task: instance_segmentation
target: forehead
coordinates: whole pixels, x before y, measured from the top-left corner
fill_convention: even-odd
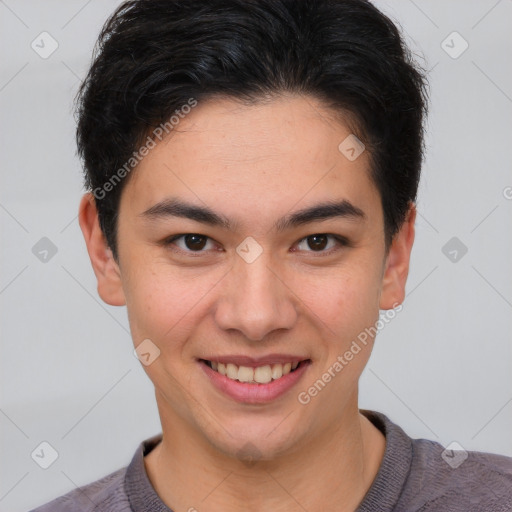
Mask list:
[[[311,97],[287,96],[251,105],[244,105],[232,99],[216,99],[200,103],[178,122],[170,134],[150,150],[134,171],[122,195],[124,206],[140,213],[169,196],[182,198],[192,202],[213,206],[227,217],[239,220],[242,227],[244,215],[258,215],[259,222],[276,220],[272,216],[277,212],[287,211],[320,201],[348,200],[360,208],[379,210],[380,199],[369,173],[369,158],[365,151],[357,158],[351,161],[339,146],[352,135],[349,126],[338,119],[318,101]]]

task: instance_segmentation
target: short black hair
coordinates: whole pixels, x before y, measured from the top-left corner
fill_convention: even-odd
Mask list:
[[[424,123],[428,98],[426,73],[414,59],[395,24],[367,0],[135,0],[122,3],[103,26],[94,51],[92,64],[76,98],[78,154],[83,161],[86,188],[94,193],[101,228],[116,260],[118,259],[116,233],[120,196],[131,169],[136,167],[137,150],[158,126],[166,123],[186,105],[218,97],[227,97],[254,104],[287,92],[313,96],[344,118],[355,135],[364,143],[371,159],[371,176],[380,194],[383,210],[386,248],[403,223],[409,206],[416,198],[424,152]]]

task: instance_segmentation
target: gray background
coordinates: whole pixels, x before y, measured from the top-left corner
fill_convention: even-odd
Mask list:
[[[78,203],[82,193],[81,168],[75,153],[72,99],[87,68],[97,33],[119,1],[79,0],[58,1],[0,0],[0,35],[2,62],[0,81],[1,151],[0,221],[1,226],[0,304],[1,308],[0,511],[22,512],[128,464],[139,442],[161,430],[151,384],[133,353],[125,308],[110,307],[101,301],[77,220]],[[511,0],[376,1],[376,5],[401,24],[413,49],[425,57],[425,65],[431,72],[432,105],[428,126],[428,150],[418,205],[417,235],[403,311],[379,334],[373,355],[361,381],[361,407],[382,411],[414,437],[433,439],[447,445],[455,440],[466,449],[494,452],[512,456],[512,351],[510,342],[512,297],[512,199],[511,146],[512,141]],[[56,462],[44,471],[32,460],[31,453],[45,440],[59,452]],[[44,60],[30,45],[45,30],[58,42],[58,49]],[[31,250],[45,236],[58,248],[44,263]],[[446,37],[456,30],[470,47],[455,59],[464,42],[457,36]],[[442,249],[452,237],[457,237],[456,246]],[[462,256],[461,243],[469,250]]]

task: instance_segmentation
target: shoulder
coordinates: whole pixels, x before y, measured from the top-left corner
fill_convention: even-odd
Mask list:
[[[359,510],[367,512],[376,510],[390,512],[512,512],[512,457],[491,453],[465,450],[462,446],[452,443],[445,447],[437,441],[412,438],[399,426],[382,413],[368,410],[362,410],[363,414],[369,418],[386,436],[386,451],[378,474]]]
[[[503,512],[512,510],[512,458],[496,454],[473,451],[466,451],[461,447],[457,450],[446,448],[437,442],[424,439],[412,439],[413,455],[407,484],[409,499],[417,502],[418,509],[427,512],[442,510],[469,511]]]
[[[132,512],[124,488],[124,480],[126,472],[126,468],[122,468],[98,480],[86,485],[73,490],[62,496],[54,500],[31,511],[32,512],[123,512]]]

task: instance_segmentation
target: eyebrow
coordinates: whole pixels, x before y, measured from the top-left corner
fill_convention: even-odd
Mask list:
[[[138,215],[153,221],[174,217],[186,218],[215,227],[218,226],[234,232],[239,224],[214,211],[207,207],[195,205],[173,197],[163,200]],[[273,228],[277,233],[314,222],[337,218],[356,220],[365,220],[367,217],[363,210],[344,199],[340,201],[327,201],[289,214],[279,219],[274,223]]]

